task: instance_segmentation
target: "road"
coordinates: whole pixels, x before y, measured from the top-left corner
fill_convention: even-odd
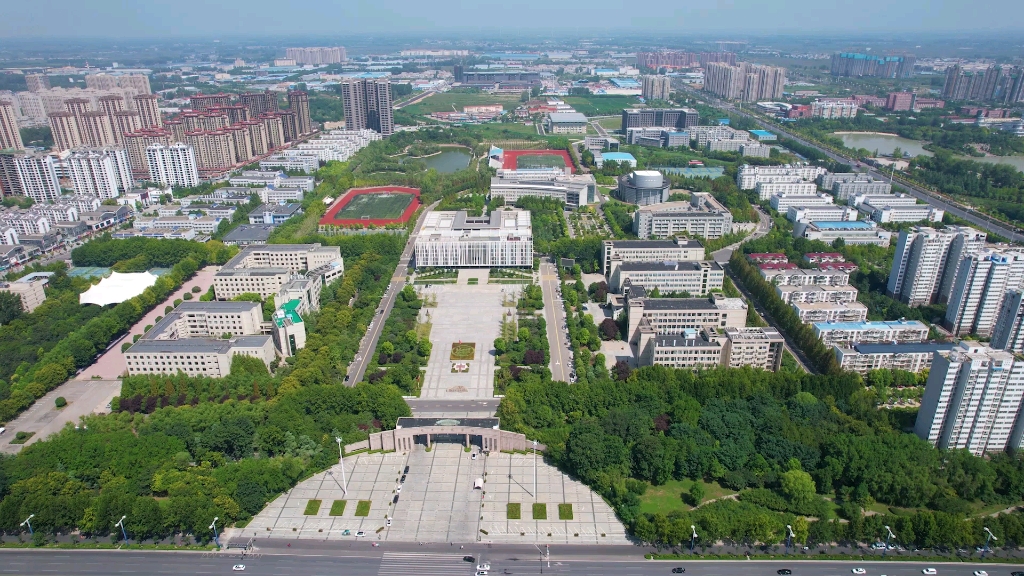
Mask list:
[[[727,263],[731,257],[732,253],[742,244],[747,241],[756,239],[764,236],[770,232],[773,224],[770,216],[757,206],[753,207],[758,211],[759,222],[755,231],[741,241],[721,249],[712,253],[712,259],[721,264]]]
[[[370,327],[360,343],[360,347],[355,357],[348,367],[345,383],[350,387],[361,381],[370,360],[370,355],[375,352],[378,340],[382,332],[384,322],[392,310],[396,296],[405,285],[408,267],[412,259],[415,241],[417,237],[427,213],[437,205],[439,201],[424,208],[418,218],[414,229],[409,237],[386,293],[382,298]]]
[[[598,120],[593,120],[589,123],[595,128],[599,136],[607,138],[608,134],[607,130],[602,126],[600,124]]]
[[[472,545],[466,548],[405,546],[408,551],[392,551],[390,543],[375,549],[362,542],[366,549],[356,550],[325,549],[279,553],[265,551],[243,558],[236,552],[206,553],[121,551],[0,550],[0,574],[42,575],[179,574],[230,574],[234,564],[245,564],[244,574],[269,575],[292,574],[306,576],[399,576],[414,575],[437,576],[473,576],[478,561],[490,563],[490,574],[555,574],[597,576],[661,576],[670,574],[673,567],[684,567],[689,576],[775,576],[777,569],[789,568],[795,576],[826,576],[849,575],[852,567],[864,567],[867,576],[919,576],[924,567],[935,567],[939,576],[971,576],[975,570],[984,569],[992,576],[1008,576],[1018,566],[1003,564],[987,564],[910,562],[781,560],[775,561],[643,561],[638,547],[629,547],[629,555],[618,556],[604,547],[577,547],[569,552],[554,546],[545,560],[534,547]],[[471,555],[476,562],[463,561],[463,555]]]
[[[1013,227],[988,216],[965,207],[946,196],[925,189],[916,184],[899,177],[899,185],[905,188],[910,195],[929,203],[980,228],[989,230],[1016,242],[1024,242],[1024,234],[1018,233]],[[718,107],[751,119],[763,128],[796,141],[819,151],[835,161],[856,166],[858,160],[841,155],[788,131],[777,124],[768,122],[759,117],[746,112],[729,103],[686,88],[692,93]],[[873,177],[882,180],[890,178],[890,174],[870,167],[866,173]]]
[[[436,93],[435,91],[431,90],[427,90],[421,94],[408,100],[393,106],[393,109],[397,110],[420,102],[424,100],[428,97]]]
[[[573,370],[573,364],[572,357],[565,331],[562,327],[565,323],[565,313],[560,291],[561,287],[555,266],[548,258],[542,258],[540,266],[540,282],[543,293],[544,313],[547,327],[550,355],[550,367],[553,380],[566,382],[570,382],[570,375]]]

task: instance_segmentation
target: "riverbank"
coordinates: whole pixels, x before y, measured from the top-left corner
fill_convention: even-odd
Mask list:
[[[888,136],[899,137],[899,134],[873,131],[839,131],[831,133],[834,135],[851,135],[856,134],[871,135]]]

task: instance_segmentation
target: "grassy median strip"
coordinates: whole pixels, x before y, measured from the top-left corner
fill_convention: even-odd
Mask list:
[[[304,511],[304,515],[316,515],[318,512],[323,501],[314,499],[308,501]]]
[[[360,517],[364,517],[368,516],[370,511],[371,505],[371,501],[367,500],[360,500],[357,505],[355,516]]]
[[[512,520],[517,520],[521,519],[521,503],[507,503],[507,519]]]
[[[547,520],[547,505],[544,503],[533,503],[533,519],[538,520]]]
[[[573,520],[573,515],[572,504],[568,503],[558,504],[558,514],[560,520]]]
[[[346,500],[335,500],[332,504],[329,513],[330,516],[342,516],[345,510],[347,502]]]

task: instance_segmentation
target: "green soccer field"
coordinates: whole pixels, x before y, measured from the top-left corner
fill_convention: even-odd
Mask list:
[[[338,219],[359,219],[365,217],[372,219],[395,219],[400,218],[413,199],[414,195],[398,193],[400,194],[360,194],[354,198],[334,216]]]
[[[521,155],[516,158],[516,164],[518,169],[558,168],[565,168],[565,161],[563,157],[559,155]]]

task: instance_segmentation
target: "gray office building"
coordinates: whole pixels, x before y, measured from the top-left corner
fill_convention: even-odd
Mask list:
[[[623,109],[621,131],[625,134],[628,128],[667,127],[682,130],[699,124],[699,115],[696,110],[689,108],[677,108],[673,109]]]

